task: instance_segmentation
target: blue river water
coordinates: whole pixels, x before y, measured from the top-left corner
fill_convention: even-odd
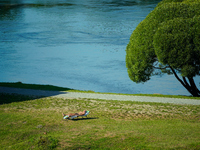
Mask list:
[[[125,50],[132,32],[137,26],[156,6],[160,0],[153,0],[149,1],[145,0],[86,0],[82,1],[78,0],[2,0],[0,3],[0,82],[18,82],[40,84],[48,84],[82,90],[92,90],[98,92],[129,93],[138,93],[151,94],[155,93],[181,95],[190,95],[175,78],[174,76],[155,76],[149,81],[143,84],[137,84],[131,81],[128,76],[125,61]],[[197,84],[200,80],[200,78],[196,78]]]

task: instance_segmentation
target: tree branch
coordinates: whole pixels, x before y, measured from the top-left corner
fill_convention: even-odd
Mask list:
[[[161,67],[157,67],[153,66],[154,69],[162,69],[160,70],[169,68],[171,67],[167,66],[162,68]]]
[[[188,83],[185,77],[181,77],[183,78],[183,81],[180,79],[174,69],[169,65],[170,68],[173,73],[177,79],[188,91],[189,92],[194,96],[199,97],[200,96],[200,92],[196,86],[196,84],[194,82],[193,78],[188,78],[188,79],[190,83],[190,86]]]
[[[172,71],[175,76],[180,83],[185,87],[186,85],[178,76],[175,71],[170,65],[169,67]]]
[[[186,80],[187,79],[183,79],[185,80],[187,84],[184,83],[178,76],[174,69],[169,65],[169,69],[170,68],[177,79],[188,91],[190,93],[193,95],[193,91],[190,89],[190,85],[189,87],[188,84]]]
[[[182,77],[185,84],[189,87],[190,87],[190,86],[187,81],[185,77]]]

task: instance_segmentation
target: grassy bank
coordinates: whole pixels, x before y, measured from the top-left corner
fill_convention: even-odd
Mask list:
[[[0,82],[0,86],[9,87],[22,88],[29,89],[44,90],[57,91],[61,91],[76,92],[93,93],[99,93],[101,92],[96,92],[89,90],[91,91],[84,91],[68,88],[61,87],[50,85],[31,84],[28,84],[20,82],[8,83],[10,82]],[[200,100],[200,97],[185,96],[177,95],[170,95],[154,94],[131,94],[115,93],[102,93],[105,94],[113,94],[126,95],[143,96],[160,97],[176,98],[191,99],[195,99]]]
[[[74,149],[148,149],[152,150],[159,149],[200,149],[200,106],[186,105],[161,104],[157,103],[147,103],[114,101],[110,101],[90,99],[68,99],[47,97],[45,98],[33,97],[11,94],[0,94],[0,100],[6,102],[0,105],[0,150],[15,149],[61,149],[63,150]],[[61,112],[77,112],[90,109],[90,113],[87,119],[80,118],[73,120],[62,120]],[[7,99],[10,101],[6,104]]]
[[[9,87],[19,88],[30,89],[44,90],[55,91],[67,91],[72,90],[74,89],[60,87],[51,85],[47,85],[33,84],[28,84],[20,82],[15,82],[11,83],[7,82],[0,82],[0,86]]]

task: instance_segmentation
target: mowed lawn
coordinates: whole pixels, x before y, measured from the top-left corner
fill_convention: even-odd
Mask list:
[[[35,150],[40,149],[57,149],[61,150],[76,149],[113,149],[111,150],[122,149],[126,150],[129,149],[148,149],[152,150],[159,149],[189,149],[193,150],[200,149],[200,105],[183,105],[152,103],[148,103],[121,101],[112,101],[92,99],[71,99],[47,97],[32,97],[13,94],[0,94],[0,149],[3,150],[26,150],[31,149]],[[78,111],[89,110],[90,112],[87,118],[79,118],[72,120],[62,120],[62,112],[67,113],[80,112]]]

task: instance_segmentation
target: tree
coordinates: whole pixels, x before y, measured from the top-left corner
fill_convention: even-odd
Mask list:
[[[193,77],[200,75],[200,8],[200,0],[162,0],[157,6],[137,27],[133,32],[130,38],[130,41],[126,49],[126,64],[129,76],[131,80],[137,83],[144,82],[148,81],[152,75],[156,75],[165,73],[169,74],[173,74],[182,85],[194,96],[200,96],[200,90],[196,87]]]

